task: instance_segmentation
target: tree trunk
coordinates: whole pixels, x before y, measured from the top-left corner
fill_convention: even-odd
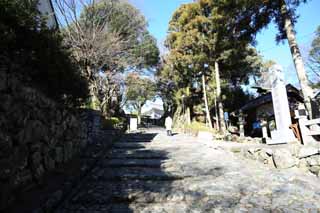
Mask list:
[[[307,111],[308,111],[310,116],[312,117],[312,113],[310,100],[313,94],[313,91],[311,87],[308,79],[306,73],[302,56],[298,45],[297,42],[295,33],[291,18],[288,14],[288,11],[287,6],[284,0],[281,0],[281,13],[284,19],[285,27],[286,34],[290,49],[294,63],[302,92]]]
[[[206,116],[206,120],[208,121],[210,129],[212,129],[212,123],[209,109],[208,104],[207,96],[206,92],[206,88],[205,77],[203,73],[202,77],[203,91],[203,92],[205,104]]]
[[[215,75],[216,79],[217,93],[217,97],[218,111],[219,117],[220,131],[223,135],[225,133],[226,127],[224,121],[224,112],[221,97],[221,92],[220,75],[219,66],[218,62],[215,62]]]
[[[87,76],[89,91],[89,102],[90,108],[94,109],[95,110],[99,110],[98,100],[96,92],[96,87],[95,82],[92,76],[92,70],[90,66],[86,66]]]
[[[96,89],[93,83],[91,82],[89,82],[89,100],[90,108],[95,109],[93,110],[97,110],[99,109],[98,98],[97,98],[95,90],[96,90]]]
[[[215,94],[214,99],[215,110],[216,124],[216,128],[219,132],[220,130],[220,129],[218,117],[219,117],[218,114],[217,99],[216,95]]]
[[[185,118],[186,118],[187,125],[188,123],[190,126],[191,122],[191,118],[190,107],[188,103],[186,106]],[[185,92],[188,94],[186,94],[189,99],[190,95],[190,87],[187,87],[187,91]]]
[[[141,123],[141,116],[142,106],[139,106],[137,113],[137,121],[140,126]]]

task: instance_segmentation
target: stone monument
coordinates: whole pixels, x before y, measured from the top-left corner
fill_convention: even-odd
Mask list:
[[[289,127],[292,124],[291,119],[287,93],[281,66],[275,64],[271,69],[271,77],[270,75],[272,93],[272,97],[274,113],[276,124],[276,130],[271,131],[271,138],[273,139],[267,141],[267,144],[278,144],[291,142],[296,140],[292,131]]]

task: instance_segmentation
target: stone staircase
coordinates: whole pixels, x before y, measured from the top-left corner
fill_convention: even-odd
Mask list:
[[[147,147],[156,135],[154,134],[137,134],[126,134],[120,141],[115,143],[112,150],[101,160],[82,186],[76,189],[71,198],[61,207],[55,212],[161,212],[165,211],[170,212],[185,212],[186,206],[183,202],[186,198],[190,200],[195,198],[195,194],[193,191],[188,192],[184,190],[183,183],[184,179],[193,176],[192,172],[181,172],[178,168],[168,161],[168,157],[166,152],[161,150],[154,150]]]
[[[129,213],[133,212],[142,213],[169,213],[222,212],[304,212],[308,210],[315,212],[319,209],[320,189],[318,179],[312,176],[306,176],[295,170],[280,171],[273,169],[261,167],[257,163],[246,161],[236,157],[232,152],[217,148],[211,148],[202,143],[195,142],[193,138],[188,138],[183,135],[167,137],[164,131],[158,134],[146,133],[127,134],[118,142],[114,143],[113,148],[100,160],[92,171],[56,211],[60,213],[87,212]]]

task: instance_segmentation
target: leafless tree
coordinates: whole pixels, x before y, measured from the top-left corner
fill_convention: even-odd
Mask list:
[[[128,69],[128,66],[133,66],[140,62],[134,51],[134,46],[139,34],[143,32],[146,28],[146,23],[143,16],[126,2],[121,0],[54,0],[54,4],[58,19],[65,42],[71,49],[77,61],[81,66],[83,75],[85,76],[89,83],[90,94],[92,102],[98,101],[98,92],[104,90],[110,90],[106,95],[111,95],[115,90],[116,84],[115,80],[122,80],[116,77],[118,72]],[[111,97],[99,98],[103,106]],[[126,18],[125,16],[131,17],[131,19]]]

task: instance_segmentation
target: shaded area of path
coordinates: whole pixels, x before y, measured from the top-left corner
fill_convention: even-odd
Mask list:
[[[164,212],[291,212],[320,211],[320,182],[316,177],[304,174],[294,169],[279,171],[263,167],[259,164],[239,159],[230,152],[217,148],[210,148],[203,143],[197,142],[191,137],[176,135],[168,138],[163,130],[150,130],[141,134],[127,134],[119,142],[115,143],[113,149],[101,160],[91,174],[75,189],[73,193],[55,212],[148,212],[153,213]]]

